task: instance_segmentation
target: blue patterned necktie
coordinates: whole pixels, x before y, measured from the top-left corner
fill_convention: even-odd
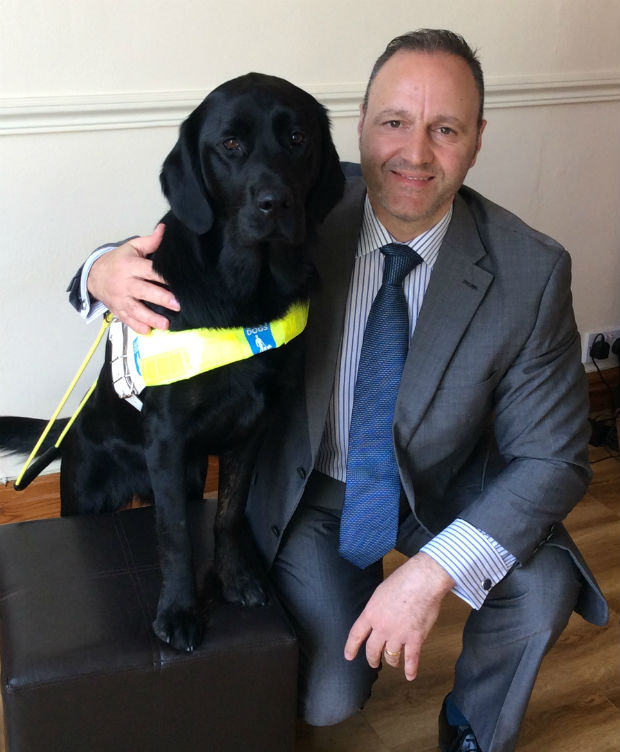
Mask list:
[[[349,439],[346,488],[340,530],[340,554],[362,569],[379,559],[395,545],[397,535],[400,491],[400,480],[393,445],[393,418],[397,394],[408,348],[409,338],[408,308],[402,285],[404,278],[423,259],[407,245],[391,243],[381,248],[385,261],[382,284],[373,302],[366,325],[360,356],[355,387]]]

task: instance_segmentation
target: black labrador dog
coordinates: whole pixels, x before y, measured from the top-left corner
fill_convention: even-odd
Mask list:
[[[181,126],[178,140],[162,166],[161,185],[171,209],[162,220],[167,227],[161,245],[151,259],[180,303],[180,312],[161,311],[169,318],[171,331],[203,328],[255,327],[281,318],[293,303],[307,300],[315,277],[310,253],[315,229],[342,196],[344,181],[325,110],[311,95],[280,78],[250,72],[215,88]],[[262,605],[266,598],[260,575],[241,543],[249,476],[266,421],[276,406],[301,346],[301,336],[290,343],[171,384],[146,387],[140,396],[144,407],[139,411],[118,397],[112,383],[109,346],[96,389],[61,445],[61,509],[63,515],[116,510],[135,497],[155,502],[162,585],[153,629],[159,638],[176,649],[190,651],[201,641],[203,628],[186,525],[186,499],[203,497],[207,455],[219,455],[219,481],[214,568],[226,600],[247,605]],[[40,422],[9,417],[0,419],[0,446],[25,450],[24,437],[34,442]]]

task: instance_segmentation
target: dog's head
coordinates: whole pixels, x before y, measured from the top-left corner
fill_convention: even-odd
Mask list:
[[[220,218],[242,243],[254,243],[276,238],[295,244],[300,243],[325,217],[342,196],[344,181],[337,153],[330,135],[330,126],[326,111],[313,96],[283,79],[254,72],[227,82],[213,90],[181,125],[178,141],[164,162],[161,174],[162,188],[175,216],[194,233],[203,234]]]

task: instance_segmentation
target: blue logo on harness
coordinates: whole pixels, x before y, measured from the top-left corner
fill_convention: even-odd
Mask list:
[[[257,354],[277,347],[271,329],[270,324],[266,323],[256,327],[250,327],[244,328],[244,333],[253,354]]]
[[[140,361],[140,353],[139,349],[138,338],[136,337],[133,341],[133,349],[134,361],[137,373],[141,376]]]

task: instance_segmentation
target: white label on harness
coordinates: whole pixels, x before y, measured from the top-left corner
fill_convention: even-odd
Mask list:
[[[111,346],[111,369],[114,388],[119,397],[126,399],[136,406],[136,396],[142,392],[145,386],[140,369],[140,353],[137,333],[115,318],[109,326],[109,339]]]

